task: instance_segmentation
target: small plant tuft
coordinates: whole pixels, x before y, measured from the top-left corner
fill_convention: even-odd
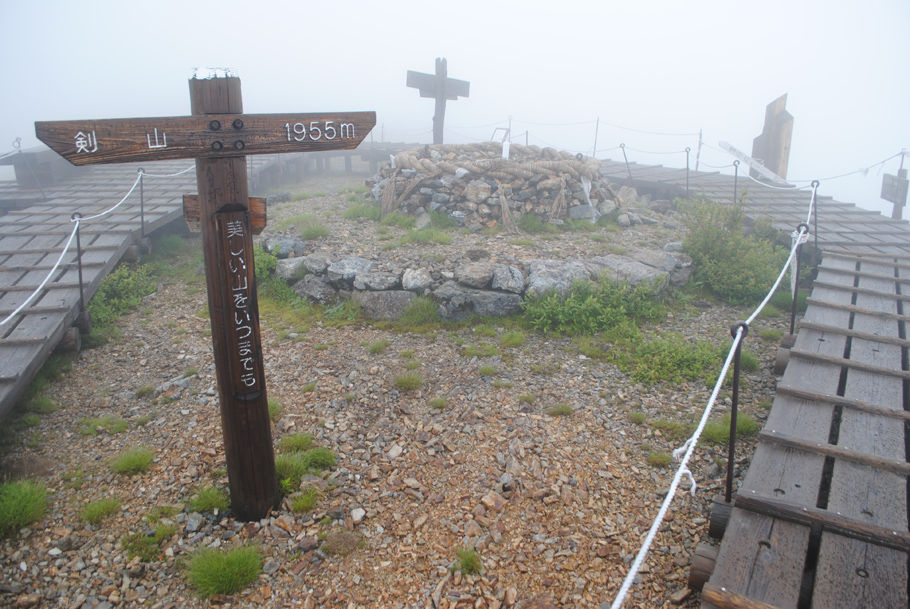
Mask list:
[[[150,467],[154,457],[153,451],[149,448],[140,446],[129,449],[120,454],[111,461],[111,469],[116,473],[130,476],[144,472]]]
[[[269,418],[273,423],[277,422],[280,418],[283,410],[283,406],[278,400],[274,399],[268,399],[267,405]]]
[[[0,538],[5,537],[38,520],[43,516],[47,506],[47,493],[44,487],[38,483],[28,480],[0,483]]]
[[[314,487],[308,487],[300,493],[290,498],[291,508],[294,513],[307,513],[313,510],[317,504],[320,497],[320,493],[318,489]]]
[[[188,503],[189,508],[193,511],[198,512],[212,512],[214,513],[223,512],[228,508],[229,502],[227,494],[224,490],[214,486],[209,486],[199,490],[197,493]]]
[[[480,556],[476,550],[472,548],[460,548],[456,550],[457,559],[452,569],[458,571],[465,575],[472,575],[482,573],[482,561]]]
[[[98,524],[108,517],[116,513],[121,505],[120,499],[114,498],[103,498],[85,505],[82,511],[82,519],[91,524]]]
[[[240,591],[257,580],[262,567],[262,560],[259,548],[254,546],[243,546],[229,550],[204,548],[194,553],[187,566],[187,579],[201,597],[207,598],[217,595],[229,595]]]
[[[79,434],[91,436],[97,435],[100,431],[104,431],[110,434],[115,434],[123,432],[128,428],[128,422],[118,417],[110,416],[96,418],[84,418],[79,420]]]
[[[380,339],[369,344],[368,348],[368,352],[374,355],[382,353],[389,346],[390,342],[388,339]]]
[[[403,391],[412,391],[418,389],[422,384],[422,379],[419,373],[415,372],[408,372],[398,376],[394,379],[394,383],[397,388]]]
[[[553,407],[552,407],[547,410],[547,414],[552,417],[557,417],[573,415],[574,411],[570,405],[564,404],[559,404]]]
[[[280,452],[286,453],[299,452],[303,452],[312,448],[313,442],[314,440],[312,435],[308,433],[295,433],[281,438],[279,448]]]
[[[446,408],[448,404],[447,398],[443,397],[437,397],[430,400],[427,404],[432,408],[438,410],[442,410]]]
[[[710,444],[726,445],[729,441],[730,435],[731,416],[730,413],[726,413],[719,419],[715,419],[708,422],[705,427],[701,436],[701,439]],[[739,412],[737,416],[737,420],[736,429],[738,438],[750,436],[756,434],[760,429],[760,425],[752,417],[745,413]]]

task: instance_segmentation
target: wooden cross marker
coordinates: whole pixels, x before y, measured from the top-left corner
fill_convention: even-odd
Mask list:
[[[469,81],[447,78],[447,62],[445,58],[436,58],[436,69],[435,74],[422,73],[408,70],[406,86],[418,89],[421,97],[435,98],[436,102],[433,120],[433,144],[443,144],[443,128],[446,100],[457,100],[459,96],[469,97]]]
[[[76,165],[185,158],[195,158],[199,192],[197,216],[202,234],[213,346],[221,405],[222,426],[233,510],[241,519],[252,520],[263,518],[279,499],[272,446],[261,345],[245,155],[256,154],[356,148],[376,123],[375,112],[243,115],[239,77],[189,80],[192,116],[103,120],[36,122],[36,137]]]

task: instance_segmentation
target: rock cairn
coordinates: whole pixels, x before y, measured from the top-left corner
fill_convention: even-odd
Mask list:
[[[511,145],[509,159],[502,159],[502,144],[494,142],[460,145],[430,146],[398,153],[373,179],[372,196],[382,204],[382,213],[401,211],[416,215],[429,211],[445,213],[469,227],[494,226],[500,223],[506,231],[514,232],[517,218],[525,214],[534,214],[544,221],[559,223],[566,218],[594,220],[616,208],[617,195],[600,174],[600,162],[593,158],[535,146]]]

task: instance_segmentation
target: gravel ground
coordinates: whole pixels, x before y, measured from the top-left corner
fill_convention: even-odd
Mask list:
[[[648,465],[648,451],[671,451],[682,443],[654,426],[652,420],[696,421],[710,393],[703,383],[637,385],[611,364],[583,357],[571,339],[529,333],[523,346],[499,349],[493,357],[465,357],[463,344],[498,344],[505,328],[494,323],[422,334],[392,332],[364,322],[339,327],[315,323],[304,331],[263,319],[263,341],[269,395],[284,407],[273,427],[274,439],[303,430],[337,454],[337,464],[322,478],[303,482],[321,488],[323,496],[312,513],[295,515],[286,503],[261,522],[238,522],[229,514],[193,513],[184,505],[201,486],[227,486],[210,339],[202,277],[193,282],[169,279],[137,310],[120,320],[121,339],[79,354],[70,370],[49,392],[62,406],[20,435],[2,463],[7,474],[24,473],[43,480],[51,494],[46,518],[0,543],[0,604],[23,607],[251,607],[400,608],[599,607],[612,601],[673,477],[673,469]],[[272,226],[295,213],[313,213],[331,231],[317,251],[359,255],[406,266],[423,260],[456,261],[470,248],[484,248],[498,261],[605,253],[629,246],[659,245],[682,238],[675,220],[613,233],[568,233],[532,244],[508,235],[458,235],[453,244],[380,248],[388,240],[374,222],[340,219],[348,197],[341,189],[362,183],[362,177],[336,176],[305,182],[297,190],[326,194],[270,208]],[[690,466],[699,485],[697,494],[679,493],[625,607],[698,607],[698,595],[687,591],[690,555],[706,534],[709,504],[722,489],[724,448],[700,446]],[[185,559],[199,547],[232,547],[243,543],[257,544],[265,564],[258,581],[235,596],[201,600],[185,582]],[[715,303],[676,309],[659,328],[713,341],[729,341],[728,326],[748,313]],[[174,506],[178,513],[165,518],[177,528],[154,562],[129,560],[119,541],[128,533],[149,531],[147,517],[157,506]],[[771,371],[776,344],[762,341],[753,332],[746,346],[760,357],[760,371],[746,375],[741,407],[761,422],[776,381]],[[147,472],[131,477],[114,474],[107,463],[122,450],[138,444],[153,448],[156,460]],[[468,577],[449,571],[459,547],[474,545],[482,558],[483,574]],[[95,526],[81,519],[82,506],[104,496],[122,500],[117,513]],[[125,432],[85,435],[79,432],[81,418],[115,416],[128,422]],[[393,380],[409,368],[419,372],[424,383],[415,391],[399,391]],[[320,550],[325,536],[349,544],[346,556]],[[753,447],[748,440],[740,442],[737,475],[744,471]],[[785,318],[762,319],[757,327],[786,329]],[[559,403],[574,409],[570,416],[549,416],[546,411]],[[389,341],[382,353],[370,354],[368,344]],[[649,421],[632,423],[629,413],[640,410]],[[429,401],[443,397],[446,405],[434,409]],[[492,375],[481,374],[481,366],[496,367]]]

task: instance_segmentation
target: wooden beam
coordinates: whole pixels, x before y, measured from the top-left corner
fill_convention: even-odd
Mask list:
[[[267,218],[266,199],[258,197],[249,197],[248,205],[252,230],[253,235],[258,235],[262,233],[267,223]],[[198,195],[187,194],[183,196],[183,204],[184,218],[190,231],[196,233],[201,232],[201,210]]]
[[[790,353],[791,359],[796,358],[827,363],[838,366],[851,368],[868,372],[889,376],[894,376],[906,379],[910,379],[910,371],[900,370],[875,365],[860,361],[838,357],[834,357],[823,355],[813,352],[791,348]]]
[[[709,582],[704,585],[702,592],[702,598],[703,602],[708,602],[720,609],[782,609],[779,607],[751,599],[745,596],[727,589],[726,587],[717,586]]]
[[[809,441],[773,430],[763,430],[760,434],[760,440],[766,441],[793,448],[836,458],[843,459],[893,472],[899,475],[910,476],[910,463],[885,458],[865,453],[860,453],[834,445]]]
[[[823,509],[784,502],[777,499],[760,496],[753,491],[737,494],[734,504],[739,508],[809,526],[820,525],[826,530],[843,536],[905,552],[910,552],[910,533],[889,528],[851,518]]]
[[[778,385],[775,390],[776,394],[781,395],[788,395],[792,397],[809,401],[822,402],[843,407],[878,415],[910,421],[910,411],[892,409],[840,396],[812,392],[799,389],[785,385]]]
[[[910,321],[910,316],[903,315],[858,307],[859,306],[834,303],[811,297],[806,298],[807,304],[852,312],[866,314],[871,316],[907,322]]]

